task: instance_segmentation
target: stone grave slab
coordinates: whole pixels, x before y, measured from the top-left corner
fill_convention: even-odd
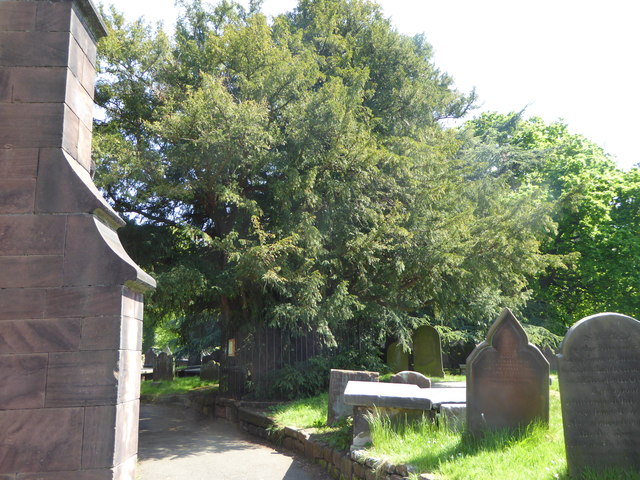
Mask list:
[[[457,431],[463,431],[466,425],[466,403],[442,403],[440,406],[440,412],[439,421],[443,421],[450,430]]]
[[[384,408],[393,408],[417,410],[430,410],[438,407],[443,403],[465,403],[466,399],[465,389],[453,388],[421,388],[416,385],[410,384],[387,383],[381,382],[373,383],[369,382],[349,381],[344,393],[344,402],[349,405]]]
[[[441,339],[437,330],[433,326],[425,325],[418,328],[413,335],[413,344],[414,370],[426,376],[444,377],[442,354]]]
[[[376,410],[389,417],[393,422],[397,421],[402,422],[419,420],[426,417],[434,421],[436,411],[441,409],[441,405],[448,405],[450,410],[453,404],[463,405],[466,400],[465,389],[439,388],[421,388],[414,384],[349,381],[344,394],[345,403],[353,405],[354,414],[352,447],[361,447],[370,442],[370,431],[367,416]]]
[[[534,421],[548,422],[549,414],[549,364],[538,348],[528,342],[528,338],[522,326],[509,309],[505,309],[490,328],[485,341],[478,345],[467,359],[467,424],[471,433],[478,434],[485,429],[514,429],[525,426]]]
[[[386,362],[390,369],[395,373],[408,370],[409,368],[409,353],[404,351],[401,345],[397,342],[392,342],[388,347],[386,353]]]
[[[614,313],[603,313],[585,318],[572,326],[567,333],[560,347],[558,358],[558,370],[567,458],[570,475],[579,476],[586,467],[596,471],[612,468],[619,468],[640,471],[640,322],[630,317]]]
[[[352,406],[348,405],[344,402],[344,391],[349,381],[355,380],[363,382],[378,382],[379,372],[358,371],[331,369],[330,376],[328,414],[327,425],[334,425],[342,419],[353,415],[353,410]]]

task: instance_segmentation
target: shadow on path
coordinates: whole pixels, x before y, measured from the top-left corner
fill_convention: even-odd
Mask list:
[[[142,405],[140,413],[139,456],[138,480],[329,480],[329,475],[317,466],[303,459],[298,459],[290,453],[285,453],[263,444],[225,420],[200,417],[190,409],[163,405]]]

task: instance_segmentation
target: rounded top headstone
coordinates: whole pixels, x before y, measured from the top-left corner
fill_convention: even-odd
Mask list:
[[[569,359],[576,358],[588,354],[592,356],[595,348],[599,348],[602,342],[593,340],[604,340],[607,346],[616,341],[626,345],[638,336],[640,322],[632,317],[617,313],[607,312],[586,317],[574,324],[567,332],[558,350],[558,357]]]
[[[418,372],[412,371],[402,371],[391,377],[390,382],[393,383],[411,384],[416,385],[421,388],[431,388],[431,381],[429,378]]]

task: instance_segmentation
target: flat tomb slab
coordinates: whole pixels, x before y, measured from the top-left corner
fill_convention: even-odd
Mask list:
[[[466,403],[466,388],[431,388],[421,389],[417,385],[371,382],[349,381],[344,394],[344,402],[349,405],[358,406],[386,408],[398,408],[420,410],[430,410],[437,407],[442,403]]]

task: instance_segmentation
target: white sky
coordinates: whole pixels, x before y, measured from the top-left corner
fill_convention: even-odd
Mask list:
[[[571,132],[581,134],[605,148],[624,169],[640,162],[640,154],[636,148],[636,135],[640,136],[640,57],[637,52],[640,47],[640,4],[632,0],[540,0],[532,1],[502,0],[377,0],[400,32],[409,35],[423,33],[434,48],[436,66],[453,77],[459,90],[468,91],[474,86],[480,98],[481,110],[518,111],[527,106],[527,116],[541,116],[546,122],[562,120],[568,124]],[[175,20],[174,0],[101,0],[106,4],[112,4],[132,20],[142,16],[151,21],[161,20],[170,28]],[[298,0],[264,0],[263,11],[270,16],[294,9]]]

